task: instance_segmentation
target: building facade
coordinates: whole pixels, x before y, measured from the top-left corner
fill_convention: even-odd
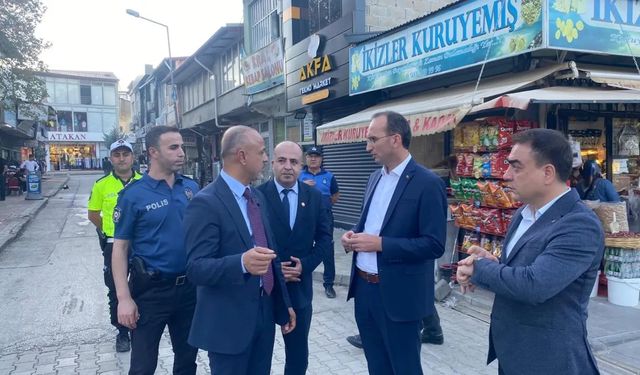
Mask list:
[[[108,146],[104,142],[104,134],[109,132],[114,128],[119,128],[119,113],[118,80],[113,73],[105,72],[51,70],[40,75],[45,80],[48,94],[46,103],[55,109],[57,115],[55,125],[49,129],[45,145],[46,155],[45,159],[49,170],[87,169],[101,167],[101,160],[104,156],[108,156]]]

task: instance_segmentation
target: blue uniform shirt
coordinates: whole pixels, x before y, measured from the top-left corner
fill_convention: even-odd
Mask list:
[[[186,269],[186,254],[184,243],[183,216],[188,203],[198,191],[198,185],[192,180],[177,174],[173,188],[170,188],[164,180],[159,181],[152,178],[146,172],[141,179],[130,184],[121,191],[114,213],[115,233],[113,238],[131,241],[131,256],[137,256],[143,259],[148,269],[171,274],[183,274]]]
[[[331,196],[339,191],[338,185],[334,175],[329,171],[322,168],[319,172],[315,175],[308,170],[308,167],[305,166],[301,172],[299,176],[299,181],[302,182],[311,179],[315,181],[315,188],[319,190],[322,194],[323,202],[326,208],[331,209],[332,205],[331,200]]]

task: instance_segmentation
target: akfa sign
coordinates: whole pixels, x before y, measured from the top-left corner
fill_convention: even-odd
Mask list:
[[[329,55],[325,55],[323,56],[314,58],[299,70],[299,79],[301,82],[318,76],[333,70],[331,60]]]

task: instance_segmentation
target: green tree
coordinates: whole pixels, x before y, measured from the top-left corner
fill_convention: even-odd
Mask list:
[[[105,143],[107,147],[110,147],[110,145],[120,139],[124,139],[124,135],[125,134],[120,131],[119,127],[115,126],[108,132],[107,133],[103,133],[104,137],[103,138]]]
[[[46,67],[39,57],[42,51],[48,47],[48,43],[35,36],[35,30],[41,20],[46,8],[39,0],[0,0],[0,103],[12,106],[21,101],[39,103],[47,96],[46,86],[43,80],[37,77],[37,73],[45,71]]]

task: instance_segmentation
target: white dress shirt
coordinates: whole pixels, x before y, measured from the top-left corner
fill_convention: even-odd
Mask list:
[[[511,238],[506,246],[506,256],[507,258],[519,240],[538,219],[558,200],[570,191],[571,189],[567,188],[567,190],[559,195],[555,198],[546,204],[538,210],[534,212],[532,207],[529,205],[525,206],[521,212],[522,219],[518,227]]]
[[[291,229],[293,228],[296,218],[297,213],[298,197],[299,192],[298,191],[299,187],[297,180],[293,187],[289,188],[290,190],[287,196],[289,203],[289,224]],[[279,194],[280,200],[283,201],[284,197],[283,190],[286,188],[281,185],[274,179],[275,186]]]
[[[402,174],[411,159],[411,154],[406,159],[395,168],[388,173],[383,166],[381,176],[373,194],[365,222],[363,233],[379,236],[384,218],[395,190]],[[374,274],[378,274],[377,257],[377,252],[361,252],[357,254],[356,261],[357,268],[368,273]]]

